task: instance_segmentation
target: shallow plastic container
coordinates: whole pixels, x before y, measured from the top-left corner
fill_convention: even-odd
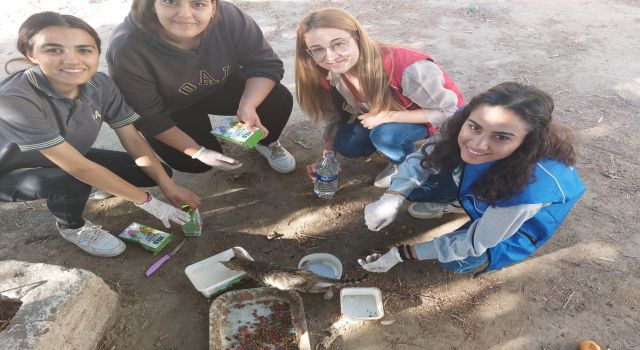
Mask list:
[[[229,249],[213,256],[190,265],[185,268],[185,273],[196,289],[202,293],[205,297],[209,298],[239,283],[246,278],[246,273],[230,270],[218,262],[221,261],[229,261],[234,255],[233,250]],[[248,254],[242,247],[233,247],[243,251]]]
[[[340,293],[341,314],[346,318],[354,320],[376,320],[382,318],[384,315],[382,297],[380,289],[373,287],[360,288],[354,287],[347,288],[343,288]]]
[[[321,276],[339,279],[342,275],[342,265],[340,260],[333,255],[326,253],[315,253],[303,257],[298,264],[298,268],[305,268],[314,273]],[[327,287],[331,285],[330,283],[317,283],[318,286],[323,287]]]
[[[227,292],[217,298],[212,302],[209,313],[209,350],[238,349],[256,349],[256,347],[241,344],[256,338],[263,338],[264,342],[260,349],[288,349],[311,350],[308,331],[301,296],[294,290],[280,290],[273,288],[254,288]],[[269,330],[270,327],[279,327],[261,336],[261,330]],[[286,309],[280,308],[285,305]]]

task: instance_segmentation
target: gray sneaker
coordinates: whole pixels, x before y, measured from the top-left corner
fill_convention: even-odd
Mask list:
[[[465,213],[464,209],[460,205],[458,201],[448,203],[417,202],[410,205],[408,209],[409,214],[413,217],[420,219],[428,219],[439,218],[443,215],[447,213]]]
[[[96,225],[85,219],[85,224],[83,227],[76,229],[62,229],[57,222],[56,225],[61,236],[66,240],[76,245],[90,255],[102,257],[113,257],[121,254],[125,250],[126,246],[121,240],[111,234],[107,230],[102,229],[100,225]]]
[[[113,197],[114,195],[100,189],[94,189],[91,193],[89,197],[89,200],[101,200]]]
[[[374,186],[381,188],[388,188],[391,183],[391,177],[398,173],[398,164],[389,163],[376,177],[374,181]]]
[[[264,156],[268,161],[270,165],[276,172],[283,173],[290,173],[294,171],[296,166],[296,162],[292,154],[282,147],[279,141],[275,141],[268,146],[265,146],[260,144],[256,144],[255,148],[257,152]]]

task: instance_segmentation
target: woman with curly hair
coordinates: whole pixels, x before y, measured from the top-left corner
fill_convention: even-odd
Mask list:
[[[409,157],[401,166],[398,174],[393,177],[388,191],[377,201],[365,206],[365,220],[369,229],[378,231],[392,222],[405,198],[414,202],[409,208],[410,215],[420,218],[438,217],[449,203],[457,201],[470,219],[462,228],[432,240],[418,244],[394,247],[384,255],[374,254],[358,261],[367,271],[385,272],[398,263],[409,260],[437,259],[443,268],[455,272],[486,272],[499,269],[527,258],[553,235],[584,191],[584,186],[575,168],[575,154],[570,131],[552,121],[553,104],[551,96],[536,88],[512,82],[507,82],[498,85],[479,95],[450,119],[438,136],[433,138],[419,151]]]

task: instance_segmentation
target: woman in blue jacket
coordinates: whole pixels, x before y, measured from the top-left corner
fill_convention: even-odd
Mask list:
[[[575,155],[570,131],[553,122],[552,115],[554,105],[551,96],[536,88],[512,82],[500,84],[477,96],[466,106],[454,115],[441,132],[402,164],[389,189],[379,200],[365,207],[365,220],[370,230],[378,231],[392,222],[405,198],[413,202],[409,209],[411,215],[420,218],[433,217],[433,202],[448,203],[459,201],[462,208],[470,218],[469,222],[459,229],[430,241],[418,244],[394,247],[384,255],[374,254],[358,261],[364,268],[372,272],[385,272],[401,261],[437,259],[445,269],[456,272],[486,272],[499,269],[527,258],[553,235],[584,190],[583,184],[574,167]]]

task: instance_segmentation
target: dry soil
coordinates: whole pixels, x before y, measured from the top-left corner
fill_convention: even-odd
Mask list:
[[[452,76],[467,98],[505,80],[533,84],[553,94],[556,104],[555,118],[571,126],[580,140],[578,167],[588,190],[551,241],[524,263],[477,278],[447,273],[431,262],[407,264],[368,279],[363,285],[382,288],[386,315],[381,321],[352,325],[336,324],[335,349],[576,349],[581,339],[593,339],[606,349],[640,349],[640,237],[637,232],[640,162],[637,153],[640,133],[635,126],[640,105],[640,54],[637,35],[640,31],[640,4],[634,0],[508,1],[463,1],[459,0],[395,1],[336,0],[332,1],[234,1],[255,18],[286,65],[285,83],[292,91],[295,29],[298,19],[309,10],[330,6],[345,9],[360,19],[372,37],[407,44],[431,52],[439,64]],[[378,198],[382,191],[372,186],[372,179],[385,165],[382,160],[344,160],[338,194],[331,202],[316,198],[303,168],[319,154],[319,126],[309,124],[297,106],[281,140],[299,162],[294,174],[277,175],[257,153],[226,145],[228,153],[244,162],[242,169],[227,173],[214,170],[202,175],[176,174],[176,181],[192,188],[203,197],[204,235],[187,241],[179,253],[150,278],[144,276],[145,269],[158,258],[130,243],[122,256],[110,259],[91,257],[63,240],[55,230],[54,223],[43,202],[0,204],[0,256],[5,259],[41,262],[86,269],[100,275],[120,296],[121,309],[111,331],[103,338],[100,349],[206,349],[208,345],[208,310],[211,302],[194,289],[184,273],[185,266],[236,245],[246,248],[254,257],[293,267],[305,253],[330,252],[342,259],[346,276],[360,275],[356,259],[375,249],[381,251],[394,244],[424,241],[461,225],[466,218],[454,215],[427,221],[415,220],[403,211],[392,225],[382,232],[369,232],[363,222],[363,205]],[[31,12],[47,9],[80,15],[98,28],[106,43],[111,29],[122,20],[130,2],[121,0],[61,1],[26,1],[5,16],[0,61],[17,55],[13,47],[18,26]],[[85,216],[116,234],[133,221],[161,227],[155,219],[118,198],[90,203]],[[321,295],[304,295],[304,305],[312,343],[317,343],[339,316],[338,298],[326,302]],[[105,129],[99,140],[101,146],[116,147],[113,134]],[[266,240],[266,236],[275,231],[284,235],[280,239]],[[249,282],[237,288],[256,286]],[[180,229],[171,228],[180,237]]]

